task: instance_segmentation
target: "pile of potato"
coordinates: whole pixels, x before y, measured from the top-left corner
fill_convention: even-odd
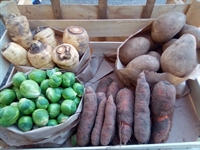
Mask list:
[[[186,17],[184,13],[178,12],[169,12],[158,17],[152,24],[150,33],[143,34],[139,34],[130,38],[120,47],[119,52],[119,58],[122,64],[127,68],[135,69],[140,70],[145,70],[157,72],[165,72],[170,73],[178,77],[184,77],[188,75],[197,65],[197,61],[196,50],[200,48],[200,29],[194,26],[186,24]]]
[[[53,68],[57,66],[68,71],[71,71],[78,66],[81,58],[87,49],[89,49],[89,37],[87,32],[84,28],[77,26],[70,26],[66,28],[64,32],[62,37],[62,41],[58,40],[53,29],[47,26],[40,26],[36,28],[34,32],[30,32],[29,23],[25,16],[18,16],[14,14],[11,14],[6,21],[5,25],[8,32],[13,42],[5,43],[1,52],[4,57],[10,62],[16,66],[31,66],[39,69],[42,68]]]

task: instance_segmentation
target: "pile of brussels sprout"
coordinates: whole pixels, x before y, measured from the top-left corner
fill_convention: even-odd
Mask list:
[[[37,69],[32,70],[28,75],[22,72],[17,72],[12,78],[12,86],[8,88],[4,88],[0,93],[0,126],[8,127],[14,124],[16,124],[20,130],[25,132],[37,128],[45,126],[54,126],[63,123],[68,120],[69,117],[75,113],[78,107],[82,97],[84,93],[84,87],[81,83],[77,81],[74,72],[62,72],[57,68],[47,70]]]

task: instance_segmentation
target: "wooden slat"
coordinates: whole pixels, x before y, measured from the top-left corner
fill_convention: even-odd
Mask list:
[[[62,30],[66,29],[66,27],[73,25],[81,26],[87,30],[90,37],[116,37],[120,36],[121,37],[125,36],[126,37],[133,33],[134,33],[140,29],[153,21],[155,19],[143,19],[145,20],[137,19],[108,19],[100,19],[96,20],[56,20],[58,21],[52,20],[30,20],[29,19],[30,27],[32,30],[39,26],[49,25],[50,26]]]
[[[140,18],[150,18],[155,4],[156,0],[148,0],[146,3],[146,5],[143,10],[142,17]]]
[[[61,8],[62,8],[63,16],[64,19],[98,19],[98,6],[96,5],[62,5]],[[51,5],[18,5],[19,11],[20,9],[21,14],[25,15],[29,20],[38,19],[36,20],[49,19],[55,19],[54,13]],[[131,6],[108,6],[108,19],[136,19],[141,18],[142,12],[144,5],[133,5]],[[179,5],[173,4],[169,4],[171,5],[155,5],[152,13],[151,18],[155,18],[164,13],[172,11],[179,11],[185,13],[186,13],[190,5],[191,4],[183,4]]]
[[[107,19],[107,0],[98,0],[98,19]]]
[[[54,13],[56,19],[63,19],[62,11],[61,7],[60,0],[51,0],[52,6]]]

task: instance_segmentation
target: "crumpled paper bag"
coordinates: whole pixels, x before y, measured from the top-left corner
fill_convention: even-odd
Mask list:
[[[150,34],[151,30],[152,23],[141,29],[137,32],[131,35],[118,47],[116,55],[116,60],[115,65],[118,76],[123,83],[128,86],[135,85],[136,85],[136,83],[138,75],[141,71],[141,70],[126,68],[125,67],[121,62],[119,58],[119,52],[121,47],[130,39],[136,36],[138,36],[144,34]],[[160,73],[145,70],[144,72],[146,77],[146,79],[149,84],[153,85],[158,82],[161,81],[167,80],[168,81],[172,84],[179,87],[180,90],[180,84],[190,79],[194,80],[195,79],[199,76],[200,76],[200,64],[196,64],[198,65],[193,69],[194,70],[187,75],[183,77],[178,77],[166,72]],[[181,96],[180,94],[179,97]],[[184,94],[185,96],[185,93]]]

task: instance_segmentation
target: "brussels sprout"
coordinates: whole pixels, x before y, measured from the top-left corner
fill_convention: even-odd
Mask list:
[[[28,74],[28,78],[38,83],[39,84],[44,80],[47,78],[46,72],[43,70],[39,69],[35,69],[33,70]]]
[[[64,74],[63,72],[62,79],[62,86],[65,87],[69,87],[73,85],[75,81],[75,74],[72,72],[65,72]]]
[[[51,76],[49,79],[49,86],[55,88],[55,87],[59,87],[61,85],[62,81],[62,73],[60,72],[56,72],[52,75]]]
[[[18,72],[15,74],[14,75],[12,78],[12,83],[15,87],[19,87],[21,83],[25,80],[27,80],[27,75],[25,73],[21,72]]]
[[[33,113],[32,112],[36,109],[36,106],[34,102],[33,101],[26,98],[22,98],[22,100],[21,98],[18,104],[18,107],[21,113],[25,115],[29,115]]]
[[[65,88],[62,93],[63,98],[65,99],[69,99],[73,100],[77,95],[77,93],[72,89],[74,88],[69,87],[67,88]]]
[[[9,105],[12,106],[18,107],[19,102],[13,102]]]
[[[60,99],[62,96],[61,90],[58,88],[53,88],[49,87],[46,91],[46,97],[49,98],[47,99],[53,103],[57,103]]]
[[[35,104],[36,102],[36,107],[39,109],[47,109],[49,105],[49,101],[43,96],[40,96],[36,99]]]
[[[49,123],[48,121],[47,126],[53,126],[58,125],[58,123],[56,119],[49,119]]]
[[[17,107],[13,106],[6,106],[0,109],[0,125],[6,127],[10,126],[16,123],[19,117],[20,113],[19,109]]]
[[[55,68],[46,70],[46,73],[49,78],[51,77],[51,74],[52,76],[55,72],[59,72],[59,70],[56,66]]]
[[[77,145],[77,139],[76,134],[73,134],[70,139],[72,145],[75,146]]]
[[[20,86],[20,93],[21,93],[23,97],[28,98],[36,98],[41,94],[41,90],[39,86],[35,81],[31,80],[26,80],[22,82]]]
[[[54,118],[58,116],[60,112],[60,108],[61,108],[60,104],[56,103],[51,103],[47,109],[49,116],[49,118],[53,119]]]
[[[6,106],[8,105],[2,104],[0,102],[0,109]]]
[[[33,121],[31,117],[29,116],[23,116],[19,118],[18,123],[19,124],[17,124],[19,129],[25,132],[30,131],[33,127]]]
[[[49,79],[46,79],[42,81],[40,85],[41,90],[42,94],[43,92],[44,94],[49,86]]]
[[[65,115],[62,113],[60,113],[57,118],[57,122],[60,124],[66,122],[69,118],[69,116]]]
[[[81,84],[77,82],[75,83],[74,83],[72,87],[73,87],[74,91],[76,92],[79,97],[81,97],[84,93],[84,86]]]
[[[61,104],[61,112],[65,115],[69,116],[73,115],[76,111],[77,110],[77,106],[75,102],[72,100],[64,100]]]
[[[72,100],[76,103],[77,107],[78,107],[81,100],[80,97],[74,97],[76,98]]]
[[[32,118],[34,123],[38,126],[40,127],[44,126],[48,123],[49,119],[49,116],[47,110],[43,109],[36,109],[32,114]]]
[[[3,89],[0,93],[0,102],[1,104],[10,105],[10,103],[11,103],[16,99],[16,95],[14,90],[6,88],[7,89]]]
[[[12,86],[11,89],[13,89],[15,92],[17,98],[19,101],[22,97],[23,99],[22,93],[21,95],[19,87]]]

